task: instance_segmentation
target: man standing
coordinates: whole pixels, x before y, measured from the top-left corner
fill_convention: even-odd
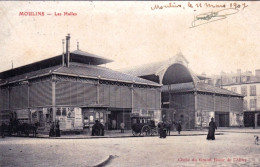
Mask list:
[[[115,130],[116,128],[116,120],[114,118],[112,121],[112,129]]]
[[[2,138],[5,138],[5,130],[6,126],[4,122],[2,124],[2,130],[1,128],[2,134]]]
[[[120,123],[121,133],[125,133],[124,132],[125,125],[124,122],[122,122]]]

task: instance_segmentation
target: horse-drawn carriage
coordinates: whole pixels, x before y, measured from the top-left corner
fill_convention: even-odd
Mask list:
[[[22,136],[22,135],[29,136],[31,134],[35,137],[36,137],[38,126],[36,122],[36,124],[32,124],[24,122],[25,123],[18,121],[20,120],[14,119],[12,120],[10,120],[9,124],[6,125],[4,124],[1,125],[1,132],[4,133],[8,134],[9,136],[13,135]]]
[[[135,136],[146,136],[150,135],[151,136],[156,135],[158,134],[158,130],[156,124],[155,126],[155,121],[150,118],[152,117],[146,116],[132,116],[131,118],[131,122],[132,134]]]

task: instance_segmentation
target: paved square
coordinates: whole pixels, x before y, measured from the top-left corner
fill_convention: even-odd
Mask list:
[[[197,136],[170,136],[165,139],[161,139],[157,137],[143,137],[121,138],[80,139],[50,139],[28,138],[22,138],[8,137],[0,140],[0,166],[94,166],[105,159],[110,155],[114,157],[105,165],[110,167],[119,166],[198,166],[204,167],[209,166],[259,166],[260,162],[260,145],[254,145],[254,133],[237,133],[225,132],[224,135],[217,135],[215,141],[207,141],[205,135]]]

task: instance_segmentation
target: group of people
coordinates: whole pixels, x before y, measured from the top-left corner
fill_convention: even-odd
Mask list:
[[[180,119],[177,123],[175,122],[160,122],[158,125],[160,138],[166,138],[167,135],[170,135],[170,131],[171,131],[173,125],[177,126],[176,127],[176,129],[178,132],[179,135],[182,129],[181,123]]]
[[[175,125],[179,135],[182,129],[181,123],[180,119],[177,123],[173,122],[172,123],[166,122],[161,122],[158,124],[159,132],[158,130],[160,138],[166,138],[167,135],[170,135],[170,133],[172,125]],[[104,136],[104,125],[97,120],[96,120],[94,125],[92,126],[92,130],[91,135],[94,136]],[[50,129],[49,136],[52,137],[60,137],[60,129],[59,120],[55,123],[56,122],[52,122]],[[217,128],[213,118],[211,118],[211,120],[209,124],[209,128],[207,138],[207,140],[215,140],[215,131]],[[120,125],[121,133],[124,133],[125,126],[124,122],[121,122]],[[4,132],[2,127],[2,134],[4,138]],[[3,126],[5,126],[4,124]]]
[[[116,130],[117,128],[117,121],[114,119],[108,119],[108,121],[106,123],[106,128],[110,130]]]
[[[104,127],[102,123],[101,123],[97,120],[96,120],[94,125],[92,126],[92,130],[91,135],[94,136],[104,136]]]
[[[60,137],[60,130],[59,119],[56,123],[54,122],[51,123],[49,135],[51,137]]]
[[[174,124],[176,127],[176,129],[178,132],[179,135],[182,129],[181,122],[179,119],[178,123],[173,122],[173,124],[170,124],[166,122],[162,122],[158,124],[160,138],[166,138],[167,135],[170,135],[171,127]],[[217,128],[215,121],[214,123],[214,118],[211,118],[211,120],[209,124],[209,128],[207,136],[207,140],[215,140],[215,131]]]

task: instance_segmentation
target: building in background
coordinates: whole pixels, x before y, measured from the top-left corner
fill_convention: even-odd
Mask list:
[[[244,96],[243,106],[244,116],[244,125],[247,126],[260,126],[260,70],[255,70],[255,75],[250,71],[243,72],[239,69],[238,68],[237,73],[223,73],[210,81],[208,81],[212,83],[216,83],[217,79],[221,84],[217,86],[220,86],[233,92],[241,94]]]
[[[121,122],[125,123],[126,129],[130,129],[131,120],[129,116],[133,113],[145,116],[149,116],[159,122],[161,118],[160,102],[161,94],[161,85],[157,83],[147,80],[129,75],[100,66],[101,65],[111,62],[111,60],[85,52],[78,49],[70,53],[69,47],[70,36],[66,36],[66,53],[27,65],[6,71],[0,73],[0,121],[9,121],[10,117],[16,118],[20,121],[33,123],[38,121],[40,125],[39,129],[48,130],[49,126],[52,121],[59,120],[61,130],[82,130],[83,126],[88,127],[93,125],[96,119],[105,125],[107,129],[118,129]]]
[[[123,69],[122,71],[131,75],[137,76],[163,85],[162,90],[162,96],[161,100],[162,106],[162,119],[165,121],[175,121],[181,120],[182,126],[186,129],[192,129],[196,128],[207,127],[211,118],[214,117],[216,121],[217,126],[223,127],[236,126],[243,126],[243,96],[237,93],[204,83],[210,78],[195,75],[188,67],[188,60],[180,53],[176,55],[176,56],[169,60],[140,66],[129,69]]]

